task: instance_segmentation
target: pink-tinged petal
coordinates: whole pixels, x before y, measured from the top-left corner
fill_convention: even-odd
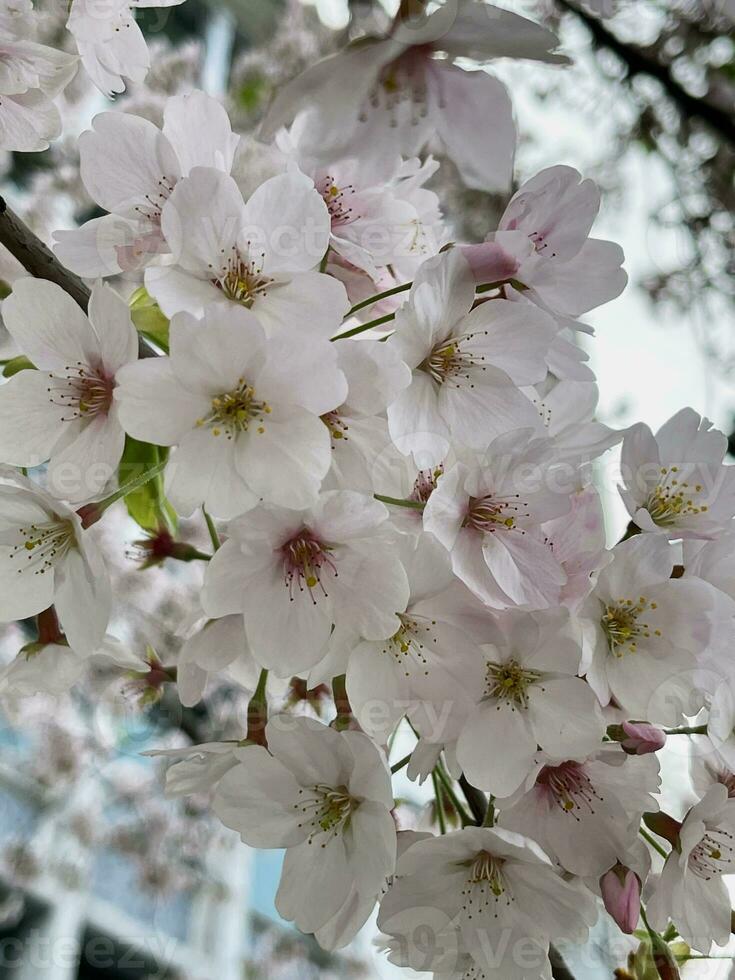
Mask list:
[[[478,244],[460,245],[459,250],[467,261],[478,284],[484,284],[502,281],[512,278],[518,270],[519,265],[518,260],[504,249],[500,244],[493,242],[485,242]]]
[[[518,605],[526,605],[532,608],[544,608],[557,604],[560,587],[566,583],[566,575],[547,542],[536,537],[529,531],[522,535],[510,529],[510,531],[484,535],[483,553],[488,566],[499,587]]]
[[[132,219],[112,214],[89,220],[78,229],[54,232],[54,252],[63,265],[84,278],[95,278],[123,274],[139,274],[146,264],[167,248],[159,228],[143,216]]]

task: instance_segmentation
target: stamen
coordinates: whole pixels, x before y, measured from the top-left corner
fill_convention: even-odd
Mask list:
[[[267,402],[256,399],[255,390],[240,377],[234,390],[216,396],[212,399],[210,414],[196,421],[198,427],[207,427],[216,438],[224,433],[228,440],[235,438],[239,433],[248,431],[252,422],[256,424],[256,431],[261,435],[265,430],[266,417],[273,411]]]
[[[513,711],[517,708],[526,708],[528,704],[528,689],[539,680],[541,676],[538,672],[526,669],[514,659],[502,664],[487,661],[485,689],[483,697],[486,700],[494,700],[498,702],[498,708],[504,702],[510,705]]]
[[[585,809],[591,813],[595,813],[595,801],[602,801],[581,764],[567,761],[557,766],[545,766],[537,776],[536,785],[546,794],[548,799],[565,813],[570,815],[579,822],[578,811]]]
[[[318,597],[314,590],[319,590],[324,597],[328,597],[321,577],[329,570],[336,578],[338,574],[336,565],[330,554],[333,548],[317,539],[310,530],[304,528],[300,533],[285,543],[281,549],[284,565],[284,579],[289,591],[290,600],[294,602],[294,582],[300,592],[308,591],[314,605]]]
[[[720,828],[708,831],[692,851],[688,860],[688,866],[698,877],[708,880],[721,874],[728,873],[735,852],[733,835]]]
[[[525,509],[527,505],[522,502],[518,493],[508,498],[496,497],[489,495],[478,498],[470,498],[467,512],[462,525],[484,533],[494,533],[498,530],[519,530],[522,535],[526,532],[517,526],[518,519],[528,517],[530,512]]]
[[[486,370],[484,363],[485,356],[462,349],[462,345],[477,336],[478,331],[455,337],[450,337],[436,344],[427,358],[419,365],[419,369],[427,372],[437,385],[448,384],[453,387],[467,386],[472,390],[475,386],[473,380],[475,369]],[[488,331],[481,331],[482,335],[487,335]]]
[[[67,422],[83,419],[89,419],[101,414],[108,415],[113,399],[114,379],[107,376],[101,367],[97,369],[80,361],[76,365],[66,366],[62,374],[49,374],[49,385],[47,389],[49,402],[65,410],[60,421]]]
[[[443,464],[440,464],[433,469],[428,469],[420,470],[414,482],[413,488],[408,498],[413,501],[425,503],[436,488],[438,480],[444,473],[444,469]]]
[[[701,483],[691,486],[688,482],[679,480],[679,466],[661,467],[659,483],[649,495],[645,505],[652,519],[658,526],[665,527],[675,526],[679,519],[708,512],[707,504],[697,504],[697,497],[705,489]]]
[[[410,677],[412,670],[417,668],[425,677],[429,675],[429,663],[425,651],[429,643],[437,644],[437,638],[432,635],[432,629],[436,624],[436,620],[429,620],[424,617],[413,617],[398,613],[398,617],[401,621],[401,625],[396,633],[387,640],[382,652],[392,656],[398,665],[403,667],[406,677]]]
[[[503,874],[504,859],[495,856],[483,850],[468,864],[469,872],[464,888],[461,892],[463,900],[460,912],[470,920],[475,916],[483,915],[492,909],[494,918],[499,917],[499,902],[508,907],[512,904],[513,897]]]
[[[262,270],[266,254],[262,251],[258,259],[249,257],[250,242],[248,240],[248,257],[244,257],[235,246],[232,247],[230,255],[225,258],[225,249],[221,250],[223,258],[219,275],[213,275],[211,283],[221,290],[227,298],[250,309],[257,298],[265,296],[273,279],[262,274]],[[214,271],[214,267],[210,262],[209,269]]]
[[[310,791],[300,790],[298,795],[303,798],[294,804],[294,808],[302,813],[305,819],[297,825],[301,827],[306,825],[309,829],[308,843],[312,844],[317,837],[322,838],[320,845],[324,849],[330,841],[344,831],[357,804],[344,786],[334,788],[318,783]]]
[[[646,639],[659,638],[663,635],[660,629],[651,627],[648,623],[639,618],[647,609],[656,611],[657,603],[651,602],[643,595],[636,600],[628,598],[615,600],[604,606],[604,611],[600,622],[607,639],[610,652],[618,657],[637,652],[637,641],[642,637]]]
[[[12,547],[9,556],[10,561],[16,561],[21,565],[17,569],[18,574],[31,572],[35,575],[44,574],[52,569],[58,561],[66,555],[75,545],[76,540],[72,521],[58,518],[44,523],[18,528],[19,542]]]

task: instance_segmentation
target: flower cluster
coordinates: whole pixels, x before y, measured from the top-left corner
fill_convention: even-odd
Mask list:
[[[553,34],[521,17],[474,0],[460,0],[425,14],[403,4],[388,38],[367,39],[309,70],[278,95],[262,129],[282,167],[246,200],[232,172],[237,141],[222,106],[199,91],[168,100],[162,128],[126,112],[102,112],[79,140],[82,180],[105,215],[55,237],[57,257],[93,284],[86,314],[56,283],[21,278],[2,308],[5,324],[28,362],[0,390],[0,621],[38,616],[39,635],[2,674],[0,692],[15,696],[69,688],[92,656],[138,668],[149,690],[176,683],[183,705],[197,704],[211,679],[226,675],[251,696],[243,738],[174,750],[166,785],[173,795],[209,791],[215,815],[252,847],[287,849],[276,903],[280,914],[332,950],[350,942],[375,909],[390,960],[444,979],[549,980],[549,949],[558,939],[582,943],[603,908],[627,934],[638,926],[641,895],[653,948],[672,930],[701,954],[730,936],[730,905],[721,875],[735,871],[735,683],[730,654],[735,615],[735,469],[723,464],[728,440],[687,407],[654,434],[642,423],[617,432],[594,419],[598,391],[578,337],[592,332],[578,317],[619,295],[626,283],[619,246],[589,236],[601,200],[596,186],[569,166],[549,167],[522,184],[482,243],[455,243],[428,182],[437,166],[425,149],[436,134],[471,188],[506,189],[516,142],[508,94],[496,77],[466,65],[508,56],[564,65]],[[132,657],[108,634],[113,600],[94,525],[122,497],[137,516],[142,493],[155,519],[140,547],[148,565],[170,560],[202,562],[201,595],[176,665]],[[145,64],[126,4],[113,5],[126,47],[74,0],[69,25],[98,84],[107,90]],[[711,764],[689,813],[661,812],[659,756],[668,735],[703,734]],[[624,540],[608,548],[592,462],[621,442],[621,496],[631,520]],[[403,826],[390,777],[407,766],[408,777],[434,786],[433,807],[421,832]],[[294,677],[306,692],[331,684],[336,715],[330,724],[292,712],[282,690]],[[200,513],[210,531],[212,555],[176,540],[177,519]],[[46,75],[23,62],[24,85],[47,96]],[[390,765],[391,748],[397,732],[412,739],[410,756]],[[9,79],[24,41],[13,41],[1,59]],[[138,287],[128,303],[106,277]]]

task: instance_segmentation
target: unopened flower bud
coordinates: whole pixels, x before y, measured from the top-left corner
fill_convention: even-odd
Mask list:
[[[630,869],[618,863],[601,877],[600,882],[601,894],[605,908],[624,934],[633,934],[638,923],[640,906],[641,882],[637,875]]]
[[[624,721],[621,726],[625,737],[621,741],[623,749],[630,754],[642,755],[656,752],[663,748],[666,741],[666,736],[663,730],[647,723]]]
[[[458,246],[460,251],[469,264],[477,283],[499,282],[511,279],[519,268],[517,260],[500,245],[494,242],[482,242],[484,243]]]

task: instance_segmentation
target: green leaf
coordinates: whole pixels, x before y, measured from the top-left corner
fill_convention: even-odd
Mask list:
[[[240,88],[237,94],[238,101],[247,112],[255,112],[268,95],[269,91],[269,85],[266,79],[262,76],[257,75],[248,79]]]
[[[16,357],[3,362],[2,375],[8,379],[21,371],[31,369],[35,369],[35,365],[24,355],[20,355]]]
[[[166,499],[163,490],[163,475],[159,474],[143,486],[133,491],[124,498],[129,515],[143,530],[154,531],[164,526],[175,534],[177,527],[177,515],[170,503]],[[118,474],[121,485],[139,476],[167,457],[168,449],[139,441],[127,436]]]
[[[157,303],[148,293],[145,287],[141,286],[130,297],[129,304],[132,320],[138,332],[151,341],[167,353],[169,349],[169,320],[163,313]]]

